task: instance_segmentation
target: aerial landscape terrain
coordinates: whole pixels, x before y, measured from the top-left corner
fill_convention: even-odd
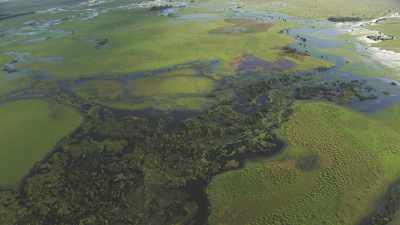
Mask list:
[[[400,0],[31,0],[0,0],[0,225],[400,225]]]

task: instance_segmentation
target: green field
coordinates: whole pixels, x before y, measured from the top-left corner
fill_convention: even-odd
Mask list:
[[[319,225],[323,224],[338,225],[357,224],[362,217],[366,215],[385,188],[400,175],[400,170],[398,166],[400,162],[400,133],[390,127],[386,123],[337,106],[325,103],[310,103],[296,103],[294,116],[279,131],[280,135],[288,141],[288,147],[281,153],[271,159],[261,159],[248,161],[243,169],[226,172],[214,178],[208,188],[211,211],[209,221],[211,225],[273,225],[278,224]]]
[[[384,123],[388,126],[397,131],[400,132],[400,117],[399,119],[400,111],[400,105],[395,105],[385,110],[374,115],[375,117]]]
[[[381,1],[369,0],[312,0],[314,1],[306,0],[285,0],[281,1],[269,0],[242,0],[244,6],[251,8],[274,10],[279,12],[298,17],[313,18],[326,18],[334,16],[337,17],[349,17],[372,18],[378,17],[387,14],[396,8],[400,8],[400,4],[394,0],[385,0]]]
[[[204,97],[179,97],[175,98],[167,97],[155,97],[153,98],[130,102],[111,102],[105,104],[112,107],[120,109],[135,110],[139,110],[149,108],[164,110],[174,110],[178,109],[189,110],[199,110],[204,109],[205,106],[212,104],[213,101]]]
[[[81,119],[79,113],[72,109],[65,106],[53,103],[48,103],[41,100],[21,100],[0,105],[0,122],[1,126],[0,133],[0,143],[1,147],[0,156],[0,170],[3,171],[0,175],[0,185],[7,185],[13,186],[17,184],[24,175],[26,175],[34,163],[42,159],[62,137],[73,131],[80,123]]]
[[[94,81],[89,81],[83,82],[75,87],[74,90],[78,95],[89,100],[96,100],[101,99],[105,101],[118,99],[122,94],[123,90],[123,88],[120,82],[115,81],[111,80],[112,81],[106,80],[96,80]]]
[[[130,85],[134,95],[140,97],[144,97],[161,96],[179,94],[199,94],[211,91],[213,83],[212,80],[205,78],[194,77],[180,76],[169,78],[144,79],[140,79],[132,81]]]
[[[182,108],[191,109],[199,109],[207,102],[206,95],[210,93],[214,87],[214,82],[212,79],[194,74],[195,71],[189,70],[179,70],[165,73],[155,76],[146,76],[141,78],[131,79],[129,81],[123,82],[116,80],[91,80],[82,82],[74,87],[74,91],[83,98],[116,108],[129,109],[141,109],[149,107],[164,109]]]
[[[374,46],[400,53],[400,19],[382,19],[367,28],[368,21],[400,11],[400,0],[116,0],[0,0],[0,191],[0,225],[264,225],[358,225],[366,217],[380,220],[375,225],[400,225],[400,198],[388,188],[400,180],[400,105],[366,115],[353,109],[386,104],[394,100],[400,86],[388,79],[399,79],[395,59],[382,57]],[[365,29],[377,30],[395,38],[374,45],[362,42]],[[271,156],[281,141],[287,145]],[[335,23],[330,21],[352,21],[356,23]]]
[[[92,21],[75,21],[63,23],[55,28],[74,32],[73,35],[61,39],[50,39],[44,42],[35,43],[30,45],[13,43],[0,47],[0,52],[16,51],[21,52],[31,52],[33,57],[51,57],[60,56],[65,59],[61,61],[34,61],[22,63],[18,67],[31,70],[36,74],[47,74],[63,78],[73,78],[85,76],[104,74],[108,75],[119,74],[156,69],[197,60],[220,60],[222,64],[219,69],[221,74],[234,72],[231,64],[235,59],[245,54],[252,54],[263,59],[272,60],[283,57],[289,58],[299,65],[299,69],[308,69],[323,66],[329,66],[328,63],[309,57],[299,59],[284,55],[281,49],[291,43],[294,39],[278,32],[293,25],[284,23],[268,24],[262,24],[257,22],[239,23],[235,21],[225,21],[221,19],[208,21],[184,20],[149,15],[150,12],[124,11],[122,12],[104,14]],[[230,29],[243,29],[246,31],[241,33],[212,32],[223,28]],[[96,48],[96,40],[108,40],[107,44],[100,48]]]
[[[387,35],[393,36],[395,40],[388,40],[379,43],[375,45],[384,49],[393,51],[398,52],[400,53],[400,28],[399,30],[400,24],[400,19],[390,19],[373,26],[370,26],[370,29],[376,30],[381,32]]]

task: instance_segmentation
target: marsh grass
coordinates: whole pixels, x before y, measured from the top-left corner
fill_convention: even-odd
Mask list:
[[[387,14],[392,10],[399,9],[400,5],[396,0],[384,0],[380,1],[370,0],[366,0],[362,1],[358,0],[315,0],[311,1],[307,0],[286,0],[282,1],[266,0],[244,0],[245,6],[252,8],[265,8],[298,17],[312,18],[325,19],[329,17],[351,17],[372,18],[381,16]]]
[[[123,87],[121,83],[117,81],[113,80],[88,80],[90,81],[86,81],[82,82],[75,87],[74,86],[74,91],[79,95],[90,100],[101,100],[105,101],[110,100],[115,100],[121,97],[123,91]]]
[[[381,111],[377,113],[374,115],[375,117],[376,118],[384,123],[388,126],[397,131],[400,132],[400,121],[399,117],[400,113],[400,105],[395,105],[383,111]]]
[[[292,38],[279,32],[292,25],[285,23],[268,24],[252,21],[227,21],[220,19],[207,21],[185,20],[180,20],[152,15],[151,12],[131,11],[104,14],[92,21],[76,21],[66,22],[55,27],[66,31],[73,31],[73,35],[61,39],[51,39],[43,42],[27,45],[7,45],[0,48],[3,52],[11,50],[22,52],[32,52],[34,57],[41,57],[60,56],[64,57],[64,61],[54,62],[35,61],[21,64],[22,68],[30,69],[35,73],[52,75],[62,78],[69,78],[89,76],[104,74],[122,74],[155,69],[198,60],[221,60],[221,65],[218,73],[227,74],[232,73],[233,69],[230,64],[237,57],[244,54],[252,54],[263,59],[272,60],[282,57],[280,49],[293,42]],[[209,31],[228,26],[243,26],[248,30],[239,35],[227,33],[216,35]],[[301,64],[301,69],[318,67],[326,65],[322,61],[305,57]],[[109,40],[107,47],[99,49],[93,44],[93,40],[105,39]]]
[[[394,37],[394,39],[392,40],[383,41],[375,45],[375,46],[380,47],[384,49],[393,51],[398,52],[400,53],[400,19],[390,19],[373,26],[370,26],[370,29],[376,30],[381,32],[387,35]]]
[[[0,105],[0,122],[1,126],[0,133],[0,168],[2,172],[0,174],[0,186],[13,186],[17,185],[21,178],[27,173],[34,163],[42,159],[46,153],[50,151],[61,138],[71,132],[80,124],[81,119],[79,113],[72,109],[55,103],[50,103],[40,100],[21,100]]]
[[[160,96],[182,94],[197,94],[206,93],[212,90],[213,85],[213,81],[209,79],[205,78],[196,77],[180,76],[175,76],[177,77],[164,78],[142,79],[132,80],[129,85],[132,92],[134,96],[143,97]]]
[[[153,75],[144,76],[137,78],[128,78],[124,81],[116,79],[99,79],[82,81],[73,87],[74,92],[83,98],[116,108],[134,110],[147,108],[170,109],[178,108],[193,109],[201,109],[204,105],[210,101],[206,96],[214,89],[214,80],[206,76],[198,75],[196,70],[184,68]]]
[[[209,199],[211,206],[210,224],[215,225],[227,224],[232,225],[301,224],[308,225],[335,224],[339,225],[356,224],[368,211],[373,205],[380,194],[400,173],[398,166],[400,159],[400,134],[379,121],[334,105],[323,103],[300,103],[295,106],[294,116],[279,131],[280,136],[288,141],[288,146],[283,152],[272,159],[248,161],[243,169],[227,172],[215,177],[208,188]],[[318,157],[318,166],[310,170],[301,169],[297,165],[308,157]]]

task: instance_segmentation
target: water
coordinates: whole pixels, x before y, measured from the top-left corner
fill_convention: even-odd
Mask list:
[[[364,29],[363,24],[379,21],[379,19],[365,22],[349,23],[339,26],[334,23],[323,20],[300,19],[278,13],[268,11],[246,10],[237,7],[236,2],[230,2],[230,9],[224,11],[225,17],[244,18],[268,22],[284,21],[299,24],[296,28],[290,29],[286,32],[296,40],[289,47],[302,53],[331,62],[335,66],[322,73],[328,79],[360,79],[367,80],[369,85],[385,93],[380,96],[379,100],[361,102],[351,106],[355,109],[366,112],[379,110],[400,103],[400,85],[392,85],[392,80],[388,81],[381,78],[396,78],[389,62],[384,61],[379,62],[379,55],[382,51],[369,47],[357,37],[343,37],[345,30]],[[48,19],[27,20],[18,27],[13,27],[7,30],[2,30],[4,37],[0,38],[10,42],[21,41],[26,44],[41,42],[45,41],[49,38],[61,38],[72,34],[69,32],[54,28],[55,26],[70,20],[92,20],[101,14],[111,11],[147,7],[164,4],[161,0],[148,2],[124,1],[117,2],[109,0],[101,1],[88,1],[52,7],[36,12]],[[164,15],[177,14],[179,20],[210,20],[221,18],[215,13],[196,13],[179,15],[179,9],[190,5],[180,1],[167,2],[176,7],[166,9],[160,13]],[[39,61],[48,59],[29,59]],[[346,51],[352,54],[344,55]],[[14,38],[19,36],[23,38]],[[351,59],[351,65],[348,64]]]
[[[344,31],[336,24],[328,21],[307,19],[299,19],[277,13],[265,11],[250,11],[235,9],[233,15],[239,17],[264,21],[268,22],[281,21],[294,22],[300,26],[289,30],[286,32],[296,40],[289,47],[301,53],[302,53],[331,62],[334,66],[321,74],[327,79],[334,80],[353,79],[366,80],[367,84],[378,91],[378,99],[358,102],[349,106],[356,110],[368,113],[375,112],[400,103],[400,85],[393,85],[393,83],[399,83],[392,78],[396,78],[396,72],[392,70],[390,62],[385,61],[380,61],[375,56],[383,51],[376,48],[371,48],[359,39],[351,37],[344,37]],[[353,55],[347,56],[340,54],[340,52],[353,52]],[[352,60],[353,67],[349,67],[349,60]],[[380,21],[378,19],[373,21]],[[367,71],[368,73],[362,71]]]

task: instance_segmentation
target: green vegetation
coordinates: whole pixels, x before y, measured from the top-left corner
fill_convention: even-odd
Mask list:
[[[390,68],[384,67],[378,64],[371,58],[367,58],[363,57],[359,50],[352,44],[347,44],[341,48],[337,48],[329,49],[322,52],[328,54],[332,54],[337,55],[344,58],[346,62],[342,67],[338,68],[338,71],[342,72],[351,71],[352,75],[363,76],[372,76],[376,77],[379,76],[386,77],[390,77],[397,80],[398,76]],[[348,39],[352,37],[345,35],[341,35],[341,39]],[[369,64],[371,66],[365,66]]]
[[[23,88],[27,87],[29,83],[29,79],[27,78],[18,78],[14,79],[2,78],[0,72],[0,96],[4,95],[12,91],[16,91]]]
[[[56,0],[55,6],[61,3],[70,5],[66,9],[23,15],[11,19],[7,18],[12,12],[0,12],[0,37],[0,143],[3,149],[0,155],[0,225],[283,225],[352,225],[365,218],[381,222],[400,218],[395,212],[400,206],[400,195],[389,189],[390,199],[383,213],[376,209],[376,203],[400,175],[400,143],[398,109],[394,108],[371,118],[333,104],[347,104],[377,98],[379,92],[360,79],[325,78],[323,70],[334,65],[321,59],[336,55],[346,56],[349,60],[342,70],[376,75],[373,66],[363,67],[371,61],[354,49],[351,40],[341,47],[335,36],[330,45],[316,39],[326,37],[324,23],[309,20],[314,32],[308,36],[304,30],[295,38],[303,44],[296,50],[288,46],[296,40],[289,35],[289,29],[299,25],[264,9],[282,12],[301,17],[330,19],[334,21],[354,20],[386,14],[397,5],[389,0],[377,3],[371,0],[284,0],[279,2],[270,0],[210,0],[188,1],[187,7],[128,8],[133,3],[147,4],[147,0],[83,1],[94,5],[77,4],[82,0]],[[34,0],[15,11],[24,11],[35,4],[38,9],[50,4],[50,0]],[[21,4],[22,0],[16,0],[11,3],[0,3],[5,10]],[[317,51],[324,56],[311,58],[318,43],[325,47]],[[176,12],[162,17],[162,10],[167,8]],[[396,32],[396,27],[387,25],[387,32]],[[93,13],[94,18],[82,18],[87,14]],[[283,140],[289,144],[283,151]],[[255,6],[258,10],[246,11]],[[315,100],[319,102],[298,102]]]
[[[135,96],[142,97],[149,97],[170,95],[179,94],[197,94],[206,93],[211,91],[213,82],[212,80],[206,78],[194,77],[180,76],[175,77],[165,78],[160,78],[146,79],[148,78],[132,80],[129,86]]]
[[[1,47],[0,51],[5,52],[9,51],[30,52],[36,57],[49,57],[60,56],[65,59],[61,61],[35,61],[23,63],[19,67],[33,70],[34,73],[40,74],[44,73],[63,78],[72,78],[102,74],[122,74],[155,69],[198,60],[220,60],[222,64],[219,69],[223,74],[233,72],[231,64],[235,58],[243,54],[252,54],[263,59],[272,60],[282,57],[282,49],[294,40],[287,35],[278,32],[292,25],[283,23],[269,24],[264,24],[256,22],[237,23],[236,21],[212,20],[206,22],[202,21],[188,20],[177,21],[172,18],[153,16],[149,12],[135,11],[129,10],[116,13],[111,12],[100,16],[93,21],[72,21],[56,26],[56,28],[74,32],[74,34],[66,37],[61,41],[57,39],[50,39],[44,42],[35,43],[28,45],[18,45],[14,43]],[[318,67],[329,66],[328,63],[305,56],[301,61],[293,59],[300,64],[302,70]],[[238,26],[234,29],[247,29],[239,35],[229,33],[217,34],[211,31],[231,26]],[[97,40],[107,39],[107,44],[99,48],[96,44]]]
[[[0,218],[0,224],[22,224],[43,225],[45,221],[57,221],[57,225],[82,224],[86,225],[127,224],[160,225],[192,224],[206,222],[208,209],[205,192],[205,185],[214,175],[239,166],[241,156],[269,154],[276,151],[280,145],[274,132],[291,114],[291,106],[294,97],[301,98],[329,99],[333,101],[344,102],[364,99],[362,83],[354,81],[332,82],[322,82],[313,76],[276,73],[266,76],[262,74],[244,79],[228,77],[220,81],[210,94],[214,96],[214,103],[206,109],[199,112],[182,111],[177,113],[152,110],[144,111],[121,111],[102,106],[74,95],[60,83],[38,83],[22,93],[27,97],[31,94],[42,94],[62,102],[66,102],[79,109],[85,119],[79,128],[61,141],[48,157],[36,164],[17,190],[0,191],[0,198],[8,200],[0,205],[0,215],[7,215]],[[306,157],[299,167],[311,170],[318,165],[318,159]],[[313,162],[315,166],[307,167],[307,161]],[[53,130],[42,126],[44,131]]]
[[[279,131],[280,135],[287,140],[288,146],[283,152],[271,159],[263,159],[248,161],[243,169],[227,172],[215,177],[208,188],[208,192],[211,205],[211,214],[209,220],[211,225],[243,225],[302,224],[306,225],[335,224],[339,225],[356,224],[369,212],[376,200],[400,174],[398,166],[400,159],[399,145],[400,134],[384,123],[340,107],[325,103],[298,103],[294,108],[294,113],[289,121]],[[309,164],[306,169],[303,164]]]
[[[46,153],[50,151],[59,140],[74,129],[80,124],[80,117],[78,113],[72,109],[55,103],[49,103],[38,100],[23,100],[0,105],[0,122],[1,126],[0,135],[0,143],[1,147],[0,156],[0,170],[3,171],[0,175],[0,186],[6,185],[15,186],[25,174],[26,175],[34,163],[42,159]]]
[[[370,26],[370,29],[376,30],[394,38],[393,40],[389,40],[383,41],[375,45],[377,46],[387,50],[395,51],[400,53],[400,28],[399,30],[400,23],[400,19],[390,19],[382,22],[376,25],[372,26]]]
[[[394,0],[385,0],[381,1],[369,0],[313,0],[314,1],[306,0],[285,0],[281,1],[269,0],[242,0],[245,6],[252,8],[262,8],[276,11],[294,16],[310,18],[346,17],[350,17],[373,18],[387,14],[392,10],[400,7],[399,3]]]
[[[111,102],[106,105],[119,109],[136,110],[147,109],[151,108],[156,109],[167,111],[174,110],[200,110],[204,108],[204,107],[213,103],[212,99],[204,97],[185,97],[155,97],[147,99],[132,101]]]
[[[395,105],[381,112],[379,112],[375,115],[374,116],[378,119],[384,123],[388,126],[397,131],[400,132],[400,121],[399,117],[400,113],[400,105]]]
[[[93,81],[88,81],[82,82],[75,87],[74,89],[76,93],[80,96],[89,100],[97,100],[101,99],[106,100],[113,100],[117,99],[122,95],[123,89],[122,85],[120,82],[112,80],[91,80]]]
[[[117,78],[96,79],[83,81],[79,81],[77,84],[73,85],[73,89],[78,96],[90,101],[96,102],[105,105],[121,109],[131,109],[131,110],[148,108],[167,109],[201,109],[209,100],[206,95],[210,93],[213,89],[214,84],[214,80],[205,76],[196,75],[194,70],[188,69],[178,69],[164,73],[149,75],[137,78],[133,77],[125,77],[123,82]]]
[[[6,78],[6,73],[3,69],[3,65],[4,65],[10,61],[11,59],[2,55],[0,55],[0,96],[1,96],[11,91],[17,90],[17,89],[25,87],[28,83],[28,79],[24,78]]]

